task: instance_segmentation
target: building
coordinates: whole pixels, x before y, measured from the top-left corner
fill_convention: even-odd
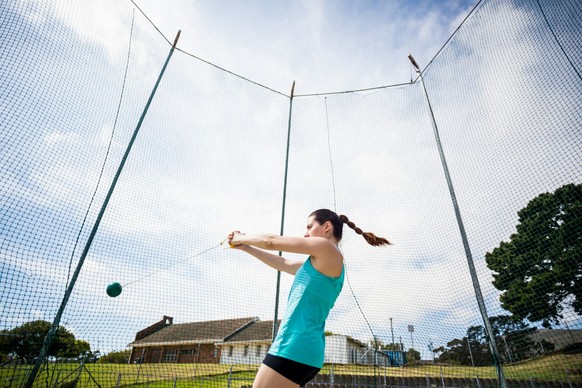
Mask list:
[[[332,364],[370,364],[373,360],[374,351],[372,351],[363,343],[345,335],[334,335],[326,336],[325,362]]]
[[[221,358],[220,363],[225,364],[260,364],[266,355],[272,342],[273,328],[273,320],[269,321],[257,321],[252,325],[230,337],[223,343],[216,345],[222,348],[221,353]]]
[[[162,320],[140,331],[136,335],[135,340],[128,345],[131,349],[129,363],[220,363],[221,357],[221,347],[217,346],[259,320],[255,317],[187,323],[181,324],[173,324],[173,318],[164,316]]]
[[[387,361],[387,365],[390,366],[403,366],[408,363],[407,362],[407,356],[406,352],[402,351],[383,351],[387,356],[388,357]]]
[[[261,364],[272,342],[273,321],[261,321],[255,317],[177,324],[173,324],[173,318],[164,315],[162,320],[138,332],[133,342],[127,345],[132,348],[129,363],[210,363],[233,364]],[[325,363],[334,364],[369,364],[391,365],[385,353],[379,352],[348,336],[334,334],[326,337]]]

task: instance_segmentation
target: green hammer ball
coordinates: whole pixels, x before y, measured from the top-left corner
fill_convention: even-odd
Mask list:
[[[116,282],[110,283],[107,287],[106,291],[108,296],[112,297],[116,297],[120,295],[122,291],[122,287],[120,283]]]

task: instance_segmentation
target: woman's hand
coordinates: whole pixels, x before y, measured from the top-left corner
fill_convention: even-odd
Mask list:
[[[239,241],[238,237],[243,235],[245,234],[238,231],[232,231],[228,236],[227,241],[229,244],[231,248],[239,249],[243,247],[243,243]]]

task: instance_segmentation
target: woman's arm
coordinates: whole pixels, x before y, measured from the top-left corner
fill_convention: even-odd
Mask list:
[[[241,250],[257,258],[274,269],[294,275],[303,263],[300,261],[288,260],[283,257],[265,251],[254,247],[249,245],[238,245],[233,247],[233,248]]]
[[[236,248],[242,245],[255,247],[268,250],[272,250],[311,255],[313,266],[320,272],[328,276],[336,277],[341,274],[343,267],[343,260],[342,255],[337,246],[330,241],[322,237],[291,237],[267,234],[257,235],[246,235],[239,232],[234,232],[229,235],[228,241],[230,245]],[[278,263],[275,259],[268,259],[269,263],[253,253],[250,253],[272,267],[289,273],[294,274],[302,263],[295,267],[296,263],[289,267],[289,262]],[[265,254],[270,255],[268,253],[263,251]]]
[[[269,234],[251,235],[246,235],[239,232],[233,232],[229,237],[228,243],[234,246],[242,244],[248,245],[267,250],[281,251],[293,253],[304,254],[316,257],[336,256],[338,253],[336,246],[328,240],[322,237],[292,237]]]

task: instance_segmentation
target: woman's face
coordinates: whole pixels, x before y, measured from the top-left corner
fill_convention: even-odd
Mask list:
[[[319,224],[314,218],[314,216],[309,217],[307,222],[306,231],[304,237],[314,237],[314,236],[327,238],[327,235],[329,231],[330,225],[329,221],[323,224]]]

